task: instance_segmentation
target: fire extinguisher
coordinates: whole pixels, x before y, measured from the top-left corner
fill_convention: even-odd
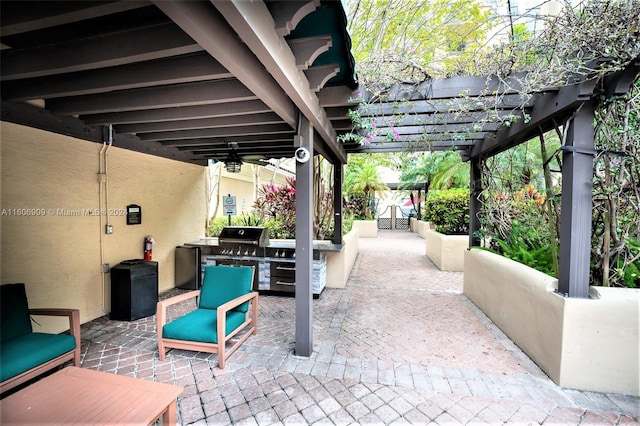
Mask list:
[[[148,261],[152,260],[152,245],[153,247],[154,239],[150,236],[146,236],[144,240],[144,260]]]

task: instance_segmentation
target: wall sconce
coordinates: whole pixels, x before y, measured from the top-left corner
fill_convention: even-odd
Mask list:
[[[236,151],[237,147],[238,147],[237,143],[229,143],[228,145],[231,150],[229,154],[225,160],[225,167],[228,173],[240,173],[241,169],[242,162]]]

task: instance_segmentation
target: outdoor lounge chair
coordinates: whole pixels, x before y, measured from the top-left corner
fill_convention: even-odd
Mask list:
[[[251,291],[253,280],[254,268],[242,266],[206,266],[201,290],[192,291],[157,303],[157,325],[159,358],[164,361],[166,352],[172,348],[213,353],[217,353],[219,358],[219,367],[223,370],[225,361],[244,341],[257,332],[258,293]],[[194,311],[167,323],[167,307],[176,303],[198,297],[197,307]],[[231,344],[230,348],[226,348],[226,344]]]
[[[80,329],[80,315],[78,309],[63,309],[29,308],[24,283],[4,284],[0,286],[0,394],[35,378],[52,369],[71,361],[75,366],[80,367],[81,350]],[[69,321],[69,334],[58,334],[38,332],[33,332],[30,315],[57,316],[66,316]]]

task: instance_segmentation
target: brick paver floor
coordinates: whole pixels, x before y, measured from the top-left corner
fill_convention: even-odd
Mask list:
[[[314,301],[314,353],[307,359],[292,354],[295,335],[294,298],[260,296],[259,333],[251,338],[228,360],[225,370],[217,369],[217,355],[172,350],[162,362],[157,357],[155,316],[131,322],[112,321],[102,318],[82,325],[83,367],[180,385],[185,389],[178,401],[179,423],[186,424],[306,425],[391,424],[638,424],[640,399],[622,395],[577,391],[557,386],[477,308],[462,293],[462,273],[440,272],[424,255],[424,240],[407,231],[380,231],[377,239],[360,239],[360,252],[346,289],[325,289],[320,299]],[[175,315],[194,309],[194,305],[182,304],[168,314]]]

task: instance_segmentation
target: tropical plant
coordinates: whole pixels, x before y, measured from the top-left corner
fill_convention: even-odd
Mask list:
[[[389,163],[389,159],[381,156],[376,156],[365,154],[361,154],[356,156],[350,156],[345,172],[343,187],[343,191],[346,199],[345,205],[353,208],[355,204],[364,204],[362,210],[352,211],[353,214],[365,218],[372,218],[375,211],[375,194],[384,199],[384,191],[390,190],[382,180],[379,173],[379,167]],[[360,198],[364,198],[364,203],[357,199]]]
[[[425,201],[425,219],[435,225],[435,230],[440,233],[452,235],[464,235],[469,233],[469,191],[467,187],[447,190],[431,191]]]

